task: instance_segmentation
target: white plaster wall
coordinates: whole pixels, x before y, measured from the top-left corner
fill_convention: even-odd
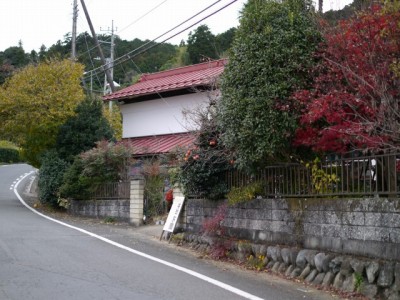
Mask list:
[[[162,99],[150,100],[137,103],[125,104],[120,106],[123,118],[123,138],[135,137],[166,134],[185,132],[194,129],[194,125],[189,122],[184,117],[182,113],[182,109],[194,109],[200,105],[204,105],[208,104],[208,99],[206,93],[195,93],[185,95],[170,97]]]

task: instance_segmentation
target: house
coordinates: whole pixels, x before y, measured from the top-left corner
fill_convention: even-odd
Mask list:
[[[156,155],[170,152],[179,147],[187,147],[193,143],[194,137],[190,132],[196,129],[194,124],[190,124],[190,121],[185,119],[183,110],[191,110],[201,105],[208,105],[209,101],[207,90],[222,73],[227,62],[226,58],[222,59],[150,74],[143,74],[138,82],[132,85],[104,97],[104,101],[116,101],[120,105],[123,121],[123,138],[132,142],[135,149],[135,156],[143,156]]]

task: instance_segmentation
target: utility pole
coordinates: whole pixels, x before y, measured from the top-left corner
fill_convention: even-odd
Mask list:
[[[94,40],[95,44],[98,49],[99,55],[103,66],[106,66],[106,60],[104,56],[104,54],[101,48],[95,31],[88,12],[85,4],[84,0],[80,0],[83,9]],[[116,91],[115,90],[112,77],[109,69],[103,67],[108,82],[110,86],[112,92]]]
[[[114,22],[112,19],[112,23],[111,30],[109,27],[107,30],[103,30],[111,33],[110,53],[110,58],[106,58],[107,63],[107,67],[110,71],[111,77],[113,81],[113,76],[114,56],[114,43],[115,39],[114,32]],[[105,78],[103,94],[106,95],[111,93],[110,87],[107,84],[106,78]],[[111,113],[113,109],[112,106],[113,105],[112,101],[109,101],[109,110]],[[100,30],[102,30],[101,27]]]
[[[71,59],[74,60],[76,59],[76,44],[77,26],[77,21],[78,11],[77,4],[77,0],[74,0],[73,5],[73,18],[72,37],[72,44],[71,55]]]
[[[110,71],[111,78],[113,79],[113,75],[114,57],[114,49],[115,43],[114,26],[114,22],[112,19],[112,24],[111,29],[109,28],[106,30],[102,30],[100,27],[100,31],[104,31],[112,33],[111,34],[110,52],[110,56],[111,57],[107,58],[106,57],[107,67]],[[105,77],[104,90],[104,95],[110,94],[112,92],[111,91],[107,85],[107,82]]]

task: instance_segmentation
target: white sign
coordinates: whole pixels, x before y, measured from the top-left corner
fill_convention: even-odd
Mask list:
[[[169,213],[165,224],[163,228],[163,231],[167,231],[173,233],[177,221],[181,210],[182,209],[185,197],[174,197],[172,206]]]

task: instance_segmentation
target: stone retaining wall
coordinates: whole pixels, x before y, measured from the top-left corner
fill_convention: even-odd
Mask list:
[[[70,205],[68,209],[70,214],[89,217],[100,218],[112,217],[122,221],[129,221],[130,217],[130,200],[70,200]]]
[[[332,288],[350,293],[357,292],[364,295],[370,299],[379,299],[400,300],[400,262],[395,262],[361,258],[327,252],[291,247],[268,246],[263,244],[257,244],[244,241],[236,241],[202,235],[193,234],[185,232],[182,239],[191,247],[201,252],[205,252],[211,255],[218,253],[223,253],[249,267],[255,267],[259,270],[267,269],[274,273],[283,274],[287,277],[303,281],[313,285]],[[221,247],[225,248],[224,253],[220,251]]]
[[[263,244],[297,246],[304,248],[331,251],[344,254],[351,254],[368,257],[400,261],[400,199],[375,198],[357,199],[258,199],[228,207],[223,224],[228,235],[241,239]],[[213,217],[221,203],[205,200],[189,199],[186,206],[186,223],[184,227],[188,232],[199,232],[204,220]]]

